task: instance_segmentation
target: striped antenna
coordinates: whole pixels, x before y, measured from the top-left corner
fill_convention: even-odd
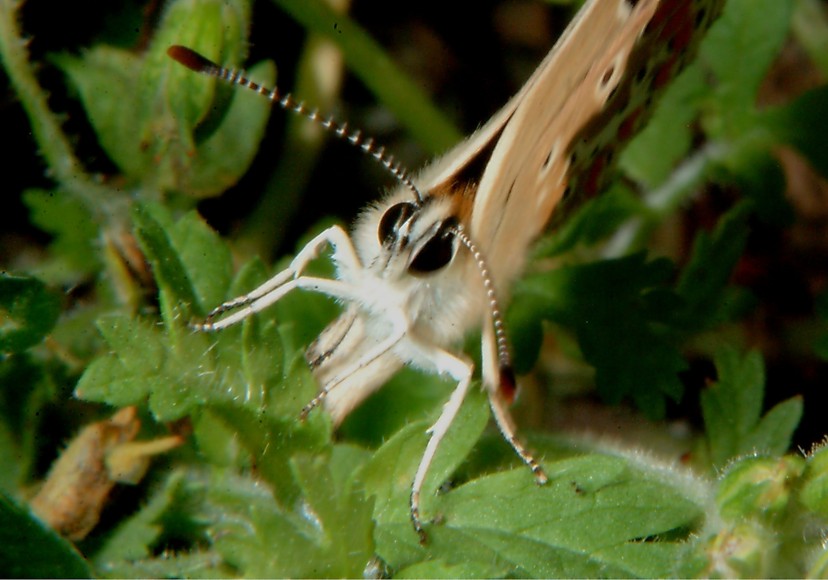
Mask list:
[[[474,242],[469,236],[461,224],[457,224],[453,229],[454,236],[468,249],[474,259],[482,280],[489,302],[489,311],[492,317],[492,324],[495,336],[500,377],[500,386],[503,393],[510,401],[514,396],[515,382],[503,318],[488,265],[482,253]]]
[[[317,110],[309,110],[303,102],[296,101],[290,93],[281,96],[277,88],[269,89],[248,79],[241,71],[220,66],[192,49],[179,45],[173,45],[166,51],[169,57],[195,72],[215,77],[230,84],[247,88],[263,96],[283,109],[304,117],[319,124],[338,137],[361,149],[385,167],[396,179],[413,193],[418,205],[424,203],[424,198],[412,181],[405,170],[383,146],[377,147],[373,138],[365,138],[360,130],[351,130],[346,123],[339,124],[332,116],[322,120]]]

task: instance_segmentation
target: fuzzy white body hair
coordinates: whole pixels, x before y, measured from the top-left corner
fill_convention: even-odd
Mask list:
[[[418,355],[420,350],[411,346],[418,343],[444,348],[455,344],[485,319],[485,294],[480,283],[468,283],[480,275],[468,252],[456,251],[450,263],[439,271],[425,276],[412,275],[408,267],[420,246],[413,244],[403,253],[390,252],[379,240],[378,225],[384,213],[395,203],[411,201],[411,192],[401,187],[381,201],[367,208],[358,219],[352,231],[352,240],[363,269],[354,271],[346,264],[337,263],[337,278],[356,288],[357,301],[348,305],[342,315],[330,324],[309,348],[306,355],[322,388],[337,378],[337,387],[328,393],[323,404],[337,424],[355,407],[385,383],[398,369],[407,364],[429,372],[436,370],[431,360]],[[413,239],[427,239],[429,230],[454,212],[451,199],[430,198],[410,233]],[[353,373],[343,378],[345,367],[366,354],[391,336],[395,328],[405,328],[405,336],[385,353],[361,366]]]

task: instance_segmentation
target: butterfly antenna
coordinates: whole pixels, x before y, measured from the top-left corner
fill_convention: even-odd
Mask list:
[[[492,319],[492,324],[495,335],[500,381],[500,386],[510,398],[514,393],[516,382],[514,376],[502,314],[496,294],[492,277],[486,260],[483,254],[466,232],[461,224],[457,224],[453,229],[455,236],[471,253],[479,271],[489,302],[489,309]]]
[[[251,90],[263,96],[283,109],[308,119],[319,124],[331,133],[357,147],[377,161],[403,185],[413,193],[418,204],[424,203],[424,197],[414,184],[406,171],[383,146],[377,147],[373,138],[366,138],[360,130],[351,130],[346,123],[340,123],[330,116],[326,119],[320,118],[318,110],[308,109],[303,102],[295,100],[289,92],[283,95],[276,88],[270,89],[250,80],[241,71],[220,66],[192,49],[178,45],[173,45],[167,51],[168,56],[193,71],[218,78],[232,85],[237,85]]]

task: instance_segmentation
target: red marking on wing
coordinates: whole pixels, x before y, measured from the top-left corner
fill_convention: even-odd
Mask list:
[[[618,136],[620,141],[625,142],[631,138],[637,131],[638,127],[638,122],[644,112],[642,108],[640,107],[631,112],[621,123],[618,130]]]
[[[607,154],[603,154],[596,157],[586,173],[586,177],[583,190],[586,195],[591,196],[596,194],[599,192],[601,179],[607,160]]]
[[[672,52],[682,53],[692,42],[696,31],[695,14],[689,1],[663,1],[651,21],[651,26],[659,30],[658,42],[670,42]]]
[[[676,61],[675,57],[671,57],[658,68],[655,75],[653,83],[653,88],[657,90],[662,88],[668,84],[673,78]]]
[[[682,15],[682,19],[678,22],[679,28],[673,37],[673,50],[676,52],[684,52],[693,40],[693,35],[696,31],[696,24],[693,20],[693,14],[686,9]]]
[[[647,26],[651,29],[662,29],[663,24],[668,20],[670,15],[675,8],[675,1],[665,0],[660,3],[655,13]]]

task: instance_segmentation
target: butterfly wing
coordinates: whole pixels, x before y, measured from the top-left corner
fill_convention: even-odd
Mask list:
[[[615,148],[631,136],[646,118],[653,97],[688,61],[703,32],[718,14],[725,0],[590,0],[521,91],[505,109],[509,114],[480,182],[472,212],[471,233],[486,255],[499,293],[503,296],[512,278],[520,272],[529,246],[548,222],[553,211],[568,189],[579,195],[592,195],[600,189],[607,168],[613,164]]]
[[[324,406],[331,416],[335,425],[339,425],[350,412],[366,398],[377,390],[394,374],[403,366],[403,361],[391,350],[377,357],[370,358],[357,368],[353,369],[353,363],[364,359],[377,344],[366,329],[365,318],[356,305],[350,305],[340,316],[330,323],[313,343],[308,347],[305,356],[321,389],[326,391],[333,383],[337,386],[329,391],[323,401]]]

